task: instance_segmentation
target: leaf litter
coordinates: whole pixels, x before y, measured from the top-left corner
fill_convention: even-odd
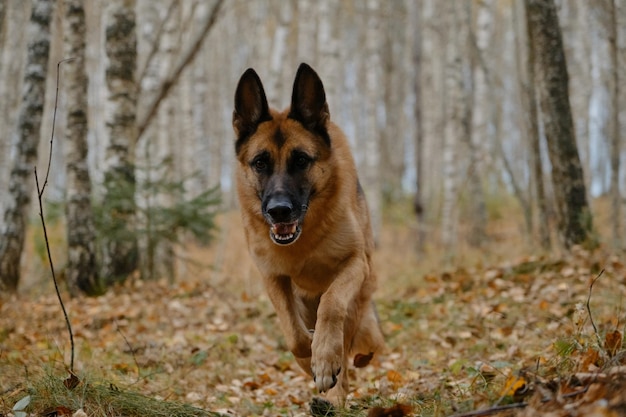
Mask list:
[[[600,249],[592,253],[580,249],[557,258],[529,257],[495,265],[464,267],[417,275],[409,264],[405,270],[386,264],[376,301],[389,348],[373,364],[358,370],[351,369],[352,390],[346,410],[335,410],[336,415],[359,416],[447,415],[468,416],[489,415],[604,416],[623,415],[626,408],[626,356],[623,347],[626,283],[626,269],[621,259]],[[173,284],[163,281],[143,281],[133,278],[99,298],[78,298],[65,301],[76,338],[76,373],[82,382],[73,390],[83,396],[88,389],[133,393],[159,401],[169,401],[193,407],[180,415],[195,415],[192,410],[207,410],[224,415],[309,415],[310,400],[317,395],[313,381],[300,370],[285,345],[271,307],[249,267],[226,258],[241,258],[241,250],[222,252],[220,277],[210,268],[189,267],[186,277]],[[13,408],[29,395],[27,411],[39,416],[49,409],[69,410],[67,415],[99,415],[87,405],[36,396],[37,381],[67,378],[66,362],[69,355],[64,324],[55,297],[51,294],[32,299],[24,295],[0,300],[0,415],[14,415],[25,410]],[[590,291],[591,285],[602,269],[604,273]],[[102,415],[134,415],[111,411]]]

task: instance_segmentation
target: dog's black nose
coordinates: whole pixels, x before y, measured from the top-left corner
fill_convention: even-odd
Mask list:
[[[270,199],[267,204],[266,209],[267,214],[271,217],[273,221],[277,223],[284,222],[288,222],[292,220],[291,215],[293,210],[293,206],[291,202],[287,197],[283,196],[277,196]]]

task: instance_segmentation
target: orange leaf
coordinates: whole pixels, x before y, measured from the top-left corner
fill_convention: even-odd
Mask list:
[[[623,338],[621,333],[619,330],[615,330],[615,331],[607,333],[605,337],[605,341],[604,346],[606,349],[609,356],[613,357],[620,350],[622,346],[622,342]]]
[[[248,381],[243,384],[243,387],[252,391],[257,390],[259,387],[260,389],[260,384],[258,382],[254,381]]]
[[[390,382],[397,383],[402,383],[403,379],[402,375],[398,372],[393,370],[389,370],[387,373],[387,378]]]
[[[595,366],[599,366],[600,358],[599,352],[594,349],[587,349],[583,354],[582,358],[581,369],[584,371],[588,371],[591,365]]]
[[[507,380],[504,387],[501,392],[501,396],[516,397],[520,397],[528,391],[528,386],[527,382],[524,377],[516,375],[510,375]]]
[[[300,398],[299,398],[292,394],[289,394],[288,397],[289,399],[293,404],[300,405],[300,406],[304,404],[306,402]]]

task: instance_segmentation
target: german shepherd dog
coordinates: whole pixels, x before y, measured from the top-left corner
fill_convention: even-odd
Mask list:
[[[288,347],[303,370],[312,376],[319,392],[326,392],[336,405],[344,405],[349,386],[348,374],[349,358],[354,356],[354,366],[359,367],[367,365],[375,353],[383,350],[384,342],[371,296],[377,284],[371,261],[373,240],[367,206],[347,140],[340,128],[331,121],[323,85],[317,73],[304,62],[298,69],[294,83],[290,108],[280,112],[269,108],[261,80],[253,69],[248,69],[241,77],[236,90],[233,125],[236,136],[237,188],[248,248],[263,278],[265,287],[277,314]]]

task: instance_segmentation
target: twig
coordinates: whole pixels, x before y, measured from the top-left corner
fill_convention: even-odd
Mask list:
[[[497,406],[490,408],[481,410],[477,410],[466,413],[452,415],[451,417],[483,417],[492,415],[504,411],[515,409],[524,408],[530,404],[526,402],[519,402],[515,403],[501,406]],[[561,395],[561,398],[564,399],[573,398],[579,395],[587,393],[589,386],[586,386],[578,390]],[[550,399],[551,398],[543,398],[540,403],[546,403],[552,400]]]
[[[140,89],[145,77],[149,67],[159,48],[160,43],[162,35],[164,31],[164,26],[169,20],[173,14],[173,11],[177,8],[179,4],[179,0],[173,0],[170,4],[167,11],[165,16],[161,22],[158,29],[151,49],[147,57],[144,62],[143,68],[138,72],[139,76],[137,78],[137,84]]]
[[[116,329],[117,331],[121,336],[129,349],[136,367],[137,367],[137,381],[139,381],[140,377],[140,368],[136,358],[135,351],[135,350],[130,343],[124,334],[121,330],[118,322],[117,319],[114,319],[116,325]]]
[[[449,417],[480,417],[489,416],[500,412],[515,409],[524,408],[529,404],[525,402],[521,402],[519,403],[515,403],[501,406],[493,407],[488,409],[472,411],[467,413],[460,414],[456,414]]]
[[[43,184],[40,188],[37,172],[37,167],[35,166],[34,170],[39,206],[39,215],[41,219],[44,235],[47,253],[53,280],[58,300],[62,309],[69,335],[71,347],[70,372],[74,376],[74,354],[75,350],[73,334],[71,324],[64,304],[60,292],[54,268],[46,226],[43,211],[42,197],[47,184],[51,166],[52,154],[52,148],[54,137],[54,131],[56,115],[58,105],[59,89],[59,84],[60,64],[73,60],[75,58],[70,58],[57,62],[57,80],[55,100],[54,111],[52,125],[52,130],[50,142],[50,147],[47,170]]]
[[[594,330],[595,335],[598,341],[599,347],[602,348],[603,344],[598,332],[598,330],[593,320],[592,314],[590,306],[590,301],[592,293],[592,290],[593,286],[597,280],[601,277],[604,272],[603,268],[598,275],[593,279],[589,287],[589,291],[588,298],[586,303],[586,307],[589,315],[590,321]]]
[[[68,58],[58,62],[57,65],[56,94],[55,92],[55,103],[52,122],[52,130],[51,134],[49,154],[48,163],[46,174],[41,190],[38,189],[38,198],[42,199],[41,198],[48,182],[49,175],[51,166],[52,153],[52,149],[56,119],[57,110],[58,106],[59,88],[60,82],[60,65],[63,63],[72,61],[77,58]]]

